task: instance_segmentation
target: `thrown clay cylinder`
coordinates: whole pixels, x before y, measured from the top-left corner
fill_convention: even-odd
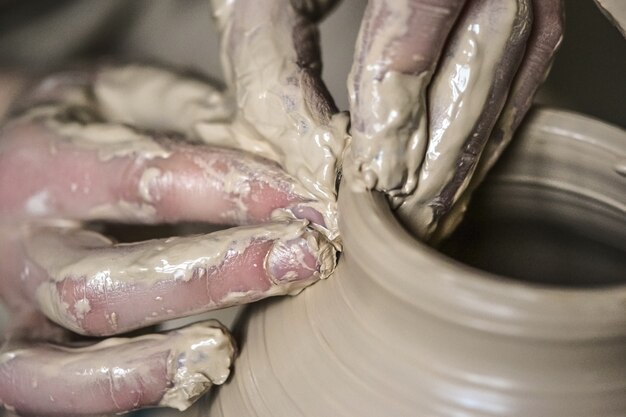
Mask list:
[[[520,277],[510,278],[470,267],[414,240],[398,223],[381,195],[353,192],[344,186],[340,192],[340,229],[345,248],[334,276],[305,290],[300,296],[253,305],[240,319],[241,350],[232,379],[200,407],[199,415],[230,417],[408,416],[423,417],[484,416],[619,417],[626,415],[626,189],[626,132],[580,115],[551,110],[534,111],[501,162],[477,194],[473,206],[481,208],[479,214],[468,213],[467,223],[475,221],[502,234],[494,265],[514,263]],[[583,243],[574,252],[556,259],[539,252],[544,231],[553,226],[578,235]],[[522,237],[508,233],[510,225],[520,221],[524,224],[543,224],[522,249],[515,246]],[[461,257],[463,251],[482,247],[470,237],[449,252]],[[601,242],[607,249],[597,252],[591,242]],[[490,253],[482,254],[488,268]],[[564,234],[560,244],[571,240]]]

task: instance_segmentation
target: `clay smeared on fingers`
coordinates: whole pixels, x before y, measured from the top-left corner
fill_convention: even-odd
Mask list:
[[[378,189],[394,196],[405,196],[413,192],[417,184],[417,177],[428,138],[426,102],[425,97],[428,86],[447,38],[466,0],[429,1],[425,0],[405,0],[397,1],[369,0],[356,46],[354,62],[348,82],[352,123],[351,128],[353,139],[349,160],[346,164],[346,174],[357,189]]]
[[[204,322],[165,334],[155,334],[132,338],[112,338],[88,347],[78,348],[68,348],[52,345],[40,345],[9,349],[0,355],[0,404],[23,415],[79,416],[89,414],[118,413],[150,406],[165,406],[184,410],[209,389],[212,385],[224,383],[228,377],[235,354],[234,344],[228,332],[218,322]]]
[[[153,130],[177,132],[192,140],[200,139],[200,134],[197,129],[197,125],[210,124],[220,125],[229,122],[233,116],[234,106],[230,97],[215,86],[206,81],[186,75],[160,68],[143,65],[127,65],[123,66],[105,66],[96,72],[91,89],[95,103],[107,120]],[[230,138],[218,137],[206,137],[207,142],[213,145],[221,144],[228,145]]]
[[[78,229],[55,227],[30,227],[24,234],[23,262],[28,272],[22,284],[34,304],[53,321],[77,333],[101,336],[125,332],[171,319],[250,302],[276,295],[296,294],[309,285],[328,276],[335,267],[335,249],[320,233],[310,229],[306,221],[267,223],[261,227],[242,227],[204,235],[154,240],[130,244],[116,244],[99,234]]]
[[[258,224],[274,217],[281,212],[295,217],[304,212],[309,220],[321,219],[324,206],[310,199],[307,192],[297,180],[284,172],[277,163],[242,151],[196,144],[119,124],[103,122],[83,107],[48,106],[36,108],[4,127],[0,151],[0,213],[4,219],[41,219],[60,218],[78,220],[104,220],[148,223],[186,221],[200,221],[218,224]],[[292,210],[297,207],[303,208],[297,213]]]
[[[278,162],[240,150],[214,146],[240,147],[237,128],[230,124],[232,115],[228,97],[202,83],[154,68],[134,66],[73,73],[45,80],[17,107],[13,119],[1,128],[0,158],[0,231],[11,233],[0,236],[0,275],[10,277],[12,288],[2,295],[16,295],[12,307],[36,308],[54,322],[77,333],[98,336],[118,334],[171,319],[278,295],[293,295],[333,272],[337,241],[333,245],[322,235],[334,228],[334,195],[322,201],[293,175],[287,174]],[[183,409],[212,385],[225,381],[234,352],[229,337],[227,345],[194,330],[195,326],[164,338],[113,339],[86,350],[71,350],[50,346],[12,350],[0,358],[0,369],[19,384],[0,385],[0,404],[26,414],[77,415],[126,411],[147,406],[163,405]],[[215,234],[156,240],[131,244],[117,244],[99,234],[82,229],[82,222],[92,220],[147,223],[194,221],[222,224],[264,224],[256,227],[230,229]],[[328,95],[320,91],[319,80],[305,74],[302,83],[310,103],[325,104],[314,108],[320,122],[330,123],[335,110]],[[315,52],[314,33],[303,18],[303,30],[294,32],[309,50]],[[310,52],[298,57],[304,72],[320,75]],[[317,145],[334,139],[326,130],[314,138]],[[336,158],[322,145],[325,160],[336,170]],[[222,345],[229,353],[213,359],[210,350]],[[155,97],[172,101],[167,106],[155,106]],[[36,399],[28,391],[38,387]]]
[[[487,142],[468,187],[453,208],[442,221],[433,239],[438,241],[447,236],[453,231],[462,219],[472,194],[482,182],[486,175],[510,142],[514,133],[520,125],[531,106],[536,92],[547,76],[563,37],[564,23],[564,6],[562,0],[533,0],[533,25],[524,57],[517,72],[505,105]]]
[[[428,144],[419,174],[417,190],[404,201],[398,210],[399,218],[420,238],[427,241],[435,231],[440,219],[450,210],[461,194],[465,190],[488,138],[507,98],[509,88],[523,56],[532,20],[530,0],[470,0],[448,42],[446,55],[442,59],[429,90],[429,133]]]
[[[139,64],[103,64],[96,66],[75,68],[50,74],[29,86],[13,105],[13,113],[19,113],[33,107],[53,104],[67,106],[86,106],[101,114],[103,118],[111,122],[125,124],[145,129],[180,133],[189,138],[198,139],[194,127],[200,123],[223,123],[231,118],[233,114],[232,99],[217,86],[207,80],[159,67]]]
[[[228,127],[240,147],[277,161],[287,172],[303,184],[311,199],[321,201],[325,208],[321,211],[328,234],[331,239],[337,238],[336,213],[336,183],[340,160],[347,138],[348,115],[339,113],[321,78],[321,68],[318,31],[315,24],[333,3],[328,1],[314,2],[264,0],[260,1],[240,0],[230,2],[214,0],[213,8],[222,36],[222,60],[229,85],[235,96],[237,114],[232,125]]]

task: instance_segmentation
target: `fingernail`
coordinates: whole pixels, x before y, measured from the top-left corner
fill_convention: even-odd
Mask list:
[[[311,207],[304,205],[298,205],[290,209],[291,211],[296,218],[300,219],[304,219],[310,221],[311,223],[326,227],[326,224],[322,214],[317,210]]]
[[[310,247],[306,239],[302,238],[297,238],[287,241],[276,241],[268,254],[266,261],[266,269],[273,281],[278,284],[306,280],[315,276],[319,272],[317,260],[314,256]]]
[[[270,250],[266,258],[266,270],[271,280],[277,285],[295,282],[313,282],[327,277],[334,268],[335,264],[335,250],[322,235],[314,231],[307,231],[305,236],[286,241],[276,241]]]

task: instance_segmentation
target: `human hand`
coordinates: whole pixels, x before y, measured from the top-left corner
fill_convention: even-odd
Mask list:
[[[471,194],[500,155],[530,107],[536,90],[545,78],[562,37],[563,9],[562,0],[448,0],[444,1],[408,0],[395,2],[372,0],[368,4],[361,30],[349,84],[350,91],[353,141],[350,161],[344,164],[355,188],[376,189],[387,193],[401,221],[421,239],[435,242],[450,234],[461,219]]]
[[[170,319],[283,294],[293,294],[329,274],[334,266],[335,247],[324,237],[334,234],[330,229],[334,199],[318,199],[274,161],[240,150],[213,145],[238,145],[235,140],[262,143],[262,137],[246,138],[237,132],[237,123],[248,123],[245,115],[232,124],[234,106],[228,97],[206,83],[155,68],[132,66],[59,74],[44,80],[14,106],[13,117],[1,128],[0,145],[0,293],[14,314],[0,361],[0,401],[23,414],[68,415],[119,412],[157,404],[183,409],[212,385],[226,380],[235,350],[227,331],[214,323],[202,323],[166,334],[107,340],[85,348],[70,348],[72,336],[61,328],[90,337],[115,335]],[[248,225],[205,235],[181,237],[118,245],[96,232],[84,230],[84,223],[94,220],[147,224],[195,221],[226,225]]]
[[[319,233],[325,234],[338,245],[335,208],[336,178],[346,138],[347,116],[336,109],[320,78],[319,54],[315,24],[334,2],[245,1],[215,2],[214,7],[222,31],[226,74],[234,95],[232,102],[208,87],[178,79],[152,84],[154,78],[113,71],[104,77],[88,75],[51,84],[53,92],[38,93],[23,101],[22,107],[31,110],[4,127],[1,152],[2,164],[0,195],[8,196],[1,209],[7,232],[1,243],[3,266],[3,292],[24,322],[41,321],[40,310],[78,333],[109,335],[184,315],[299,289],[329,272],[324,266],[333,250]],[[381,1],[372,1],[366,16],[353,70],[352,93],[354,155],[358,160],[359,144],[369,139],[360,131],[381,121],[390,147],[370,159],[405,170],[394,189],[366,174],[360,183],[387,191],[408,212],[417,181],[402,184],[412,165],[415,177],[422,164],[417,148],[426,146],[426,116],[433,109],[456,105],[466,126],[470,118],[496,120],[498,112],[484,104],[471,112],[447,95],[431,93],[432,101],[426,101],[427,85],[446,85],[450,72],[434,72],[464,1],[450,1],[447,7],[410,15],[408,35],[379,36],[377,29],[396,26],[392,21],[403,15],[377,16]],[[77,355],[63,349],[74,370],[131,369],[135,374],[84,373],[84,380],[65,377],[68,368],[56,370],[55,378],[45,379],[34,360],[13,360],[15,351],[4,355],[6,369],[20,384],[10,386],[13,403],[63,415],[126,410],[163,402],[164,394],[175,386],[177,346],[193,346],[190,336],[184,332],[99,345],[110,351],[91,350]],[[170,251],[158,242],[109,248],[110,243],[95,234],[81,231],[79,222],[97,219],[147,223],[189,221],[244,224],[269,222],[278,212],[293,219],[268,228],[277,233],[266,235],[267,227],[243,229],[203,238],[175,238]],[[513,87],[505,108],[516,109],[514,122],[523,115],[560,36],[546,37],[548,25],[535,21],[531,41]],[[491,69],[470,84],[507,83],[494,74],[504,66],[511,80],[523,47],[505,43],[489,52]],[[61,260],[69,255],[72,267],[94,261],[78,262],[87,254],[95,256],[104,268],[128,274],[124,261],[139,272],[147,285],[126,279],[103,279],[97,268],[72,271]],[[287,242],[293,246],[280,250],[278,264],[304,266],[293,274],[280,267],[288,284],[277,284],[267,269],[269,247],[282,246]],[[499,22],[526,42],[524,31],[512,23],[525,21],[517,1],[495,10],[507,17]],[[463,13],[499,34],[501,28],[487,7],[478,13]],[[217,241],[227,249],[195,258],[208,258],[209,267],[195,263],[193,253]],[[384,90],[381,81],[391,72],[408,81],[408,88]],[[182,251],[186,255],[177,262],[185,272],[153,263]],[[364,96],[384,99],[392,105],[367,113]],[[172,131],[186,137],[185,141],[130,128],[128,124],[159,132]],[[192,388],[180,409],[207,387],[206,379]],[[52,388],[71,398],[61,404],[43,395]],[[485,89],[476,88],[463,95],[465,101],[485,99]],[[460,142],[459,129],[445,128],[453,150]],[[198,145],[202,142],[251,151],[267,160],[238,151]],[[33,327],[16,326],[12,333],[33,337]],[[90,135],[94,124],[108,131],[103,140]],[[59,349],[50,347],[37,351],[40,358],[53,357]],[[393,159],[387,150],[403,150],[409,144],[405,159]],[[462,46],[444,53],[449,60],[467,52]],[[404,117],[387,119],[397,109],[406,110]],[[469,1],[468,11],[490,2]],[[38,390],[33,398],[31,372],[35,373]],[[364,171],[357,163],[353,177],[356,182]],[[136,353],[152,350],[154,362]],[[83,402],[84,395],[95,395],[99,401]],[[18,173],[26,167],[35,170],[27,177]],[[246,199],[241,191],[250,189],[255,198]],[[86,181],[91,195],[80,196]],[[176,309],[163,306],[166,295]],[[459,169],[463,182],[472,174]],[[222,346],[231,346],[220,330]],[[112,363],[97,362],[101,357],[113,358]],[[41,178],[36,187],[29,183],[30,178]],[[49,219],[72,220],[51,225]],[[366,60],[376,63],[368,74]],[[413,1],[408,6],[418,8],[423,2]],[[215,267],[230,260],[229,268]],[[98,389],[111,383],[112,391]],[[123,367],[114,362],[125,356]],[[202,341],[215,337],[204,333]],[[51,102],[60,106],[39,106]],[[35,213],[45,206],[44,215]],[[434,172],[440,161],[432,162]]]
[[[0,403],[23,414],[74,415],[128,411],[146,406],[163,405],[183,409],[215,383],[225,381],[234,355],[232,340],[222,327],[203,323],[167,334],[108,340],[86,348],[68,349],[70,334],[62,329],[89,336],[111,336],[183,316],[253,301],[273,295],[294,294],[332,272],[338,242],[335,213],[337,161],[346,140],[347,115],[338,115],[320,80],[316,65],[314,22],[290,8],[270,11],[283,12],[280,29],[249,38],[241,35],[255,25],[268,28],[274,17],[249,18],[250,5],[216,4],[215,9],[223,29],[230,91],[225,94],[198,80],[147,67],[125,67],[63,73],[45,80],[19,101],[0,134],[0,293],[14,314],[0,361]],[[140,224],[199,222],[227,225],[250,225],[210,234],[117,245],[98,233],[84,230],[84,223],[93,220]],[[255,42],[276,43],[274,50],[257,49]],[[246,65],[239,59],[249,59],[261,66]],[[306,62],[292,60],[293,52]]]

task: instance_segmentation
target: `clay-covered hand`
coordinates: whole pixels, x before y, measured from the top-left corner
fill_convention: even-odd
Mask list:
[[[387,192],[400,219],[421,239],[435,241],[449,234],[460,221],[470,194],[499,156],[530,107],[534,94],[546,75],[562,36],[563,22],[562,0],[403,0],[397,1],[369,0],[362,24],[349,83],[350,92],[353,140],[346,172],[357,189],[375,189]]]
[[[258,8],[244,1],[214,5],[223,34],[230,91],[226,94],[197,79],[146,66],[103,67],[87,71],[70,71],[48,77],[19,99],[0,131],[0,293],[14,315],[0,357],[0,404],[26,415],[76,415],[119,412],[159,405],[184,409],[212,385],[226,380],[235,350],[227,330],[214,323],[201,323],[165,334],[112,339],[76,348],[72,334],[101,337],[119,334],[175,318],[283,294],[294,294],[331,273],[338,245],[335,208],[337,164],[347,133],[347,116],[338,114],[320,79],[314,24],[322,12],[303,3],[273,2]],[[205,235],[174,237],[134,243],[118,243],[86,227],[93,221],[148,224],[194,222],[238,226]]]

